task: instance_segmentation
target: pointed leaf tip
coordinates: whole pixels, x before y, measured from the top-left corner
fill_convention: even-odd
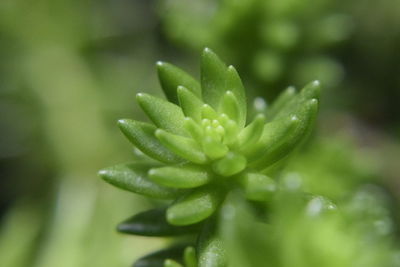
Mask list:
[[[259,157],[253,164],[252,162],[252,167],[257,168],[266,168],[285,157],[292,151],[308,136],[312,129],[318,110],[318,99],[311,99],[301,105],[295,113],[295,115],[290,116],[289,121],[293,126],[284,133],[280,139],[266,150],[264,156]]]
[[[201,94],[201,90],[199,82],[190,75],[181,69],[177,67],[172,64],[160,61],[159,60],[156,64],[158,76],[161,86],[168,100],[178,105],[177,88],[179,85],[184,86],[190,91],[200,98]]]
[[[186,88],[183,86],[178,86],[177,91],[179,103],[182,110],[185,116],[193,118],[195,121],[199,122],[201,119],[201,108],[203,104],[202,100]]]
[[[229,118],[235,121],[236,121],[237,124],[242,123],[241,119],[241,109],[240,104],[237,98],[232,91],[229,90],[225,92],[225,93],[222,97],[222,99],[220,105],[219,112],[228,115]]]
[[[300,120],[295,116],[291,116],[279,120],[275,120],[264,125],[261,136],[258,141],[254,144],[247,147],[243,147],[243,152],[248,158],[250,162],[257,161],[261,157],[265,156],[265,153],[269,153],[268,151],[273,147],[282,142],[282,140],[292,133],[296,127],[300,124]]]
[[[235,68],[231,65],[227,68],[226,79],[226,88],[231,91],[232,91],[236,98],[238,102],[239,110],[238,124],[240,127],[244,127],[245,123],[246,123],[247,105],[246,95],[244,87],[240,77],[238,73]]]
[[[147,173],[148,169],[154,166],[149,164],[143,163],[134,163],[130,164],[122,164],[107,168],[100,171],[99,172],[100,177],[109,183],[119,188],[139,194],[150,197],[156,198],[167,199],[175,197],[182,192],[175,189],[167,188],[158,185],[151,181],[147,177]]]
[[[250,124],[243,129],[240,133],[238,137],[239,141],[239,146],[246,146],[246,147],[254,145],[259,139],[261,137],[263,130],[266,118],[264,114],[258,114]]]
[[[148,156],[156,160],[167,163],[176,163],[184,161],[183,159],[177,156],[162,145],[159,141],[154,135],[156,127],[150,124],[127,119],[121,119],[117,123],[121,131],[133,145],[134,145],[141,151]]]
[[[314,98],[318,99],[320,95],[321,85],[319,81],[317,80],[316,80],[309,83],[305,86],[303,88],[300,93],[303,98],[306,99],[310,99]]]
[[[201,113],[201,117],[202,119],[206,119],[213,120],[218,118],[218,114],[211,106],[207,104],[203,104],[200,108]]]
[[[211,53],[216,54],[208,47],[206,47],[204,48],[202,53],[204,54],[209,53]]]
[[[183,123],[184,115],[180,107],[172,103],[160,98],[147,94],[143,93],[139,93],[136,97],[139,104],[143,110],[152,121],[155,125],[172,133],[179,134],[184,134]]]
[[[204,101],[212,107],[217,109],[221,98],[226,90],[226,77],[227,69],[225,63],[223,63],[217,55],[209,49],[204,49],[202,54],[201,61],[201,80],[202,94]]]

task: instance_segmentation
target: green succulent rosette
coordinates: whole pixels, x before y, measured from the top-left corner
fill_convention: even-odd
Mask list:
[[[315,81],[307,85],[299,92],[290,87],[283,92],[272,105],[254,115],[248,115],[246,95],[241,79],[233,66],[226,66],[213,51],[205,48],[201,58],[201,78],[199,82],[182,70],[171,64],[162,62],[157,63],[158,75],[163,90],[168,100],[142,93],[137,94],[137,102],[154,124],[127,119],[120,120],[118,124],[121,130],[131,143],[145,155],[147,159],[127,164],[122,164],[101,170],[99,175],[106,181],[120,188],[152,198],[171,200],[167,207],[147,211],[135,215],[119,225],[117,230],[127,233],[148,236],[173,236],[198,232],[205,220],[217,212],[227,193],[233,190],[240,190],[248,200],[265,202],[269,200],[278,187],[274,179],[268,175],[268,170],[290,154],[310,132],[318,110],[319,82]],[[251,122],[246,119],[252,117]]]

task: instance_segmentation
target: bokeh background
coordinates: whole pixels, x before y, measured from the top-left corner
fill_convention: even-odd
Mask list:
[[[352,227],[358,230],[351,240],[357,240],[367,232],[378,233],[363,252],[368,253],[373,243],[383,255],[393,252],[394,265],[384,265],[366,258],[367,266],[400,266],[398,243],[400,231],[400,107],[400,0],[366,0],[337,1],[331,0],[106,0],[1,0],[0,5],[0,267],[40,267],[129,266],[134,259],[166,242],[158,239],[123,236],[114,231],[115,225],[127,217],[152,205],[146,199],[113,188],[97,178],[97,171],[103,167],[132,160],[134,149],[117,130],[116,121],[122,118],[145,119],[134,100],[136,93],[145,91],[161,96],[154,64],[157,60],[167,61],[186,69],[197,78],[200,51],[206,46],[218,53],[225,62],[236,66],[249,93],[249,104],[256,96],[265,98],[268,105],[286,86],[293,85],[299,88],[309,81],[319,78],[323,86],[321,113],[314,133],[307,144],[288,164],[290,174],[300,177],[303,189],[346,206]],[[339,247],[343,243],[352,243],[344,237],[335,239],[336,218],[314,225],[321,240],[309,240],[311,253],[322,242]],[[296,217],[292,235],[282,235],[280,248],[302,242],[306,223]],[[310,263],[299,259],[284,264],[277,258],[274,266],[344,266],[348,265],[327,265],[323,259]],[[233,241],[242,222],[237,220],[238,228],[228,229]],[[288,203],[284,201],[280,204],[283,210],[291,210]],[[372,230],[358,222],[371,221]],[[291,218],[296,215],[288,213],[277,218]]]

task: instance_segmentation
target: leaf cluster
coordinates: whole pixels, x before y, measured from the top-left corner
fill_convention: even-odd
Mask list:
[[[193,266],[195,259],[199,266],[225,266],[226,262],[223,245],[214,234],[216,227],[215,215],[229,192],[239,190],[249,202],[267,202],[279,189],[269,170],[282,161],[305,139],[311,130],[318,110],[319,81],[307,84],[299,93],[292,87],[287,88],[268,109],[253,116],[248,121],[246,93],[240,78],[234,67],[225,65],[214,52],[206,47],[201,56],[201,78],[199,82],[186,72],[171,64],[162,62],[157,63],[158,76],[167,100],[143,93],[137,94],[137,101],[153,124],[129,119],[120,120],[118,124],[122,132],[132,144],[145,155],[145,160],[115,166],[101,170],[100,175],[104,180],[119,188],[152,198],[168,200],[167,206],[137,214],[119,225],[119,231],[131,234],[150,236],[163,236],[194,235],[197,240],[195,246],[197,257],[193,256],[192,248],[180,249],[181,255],[192,255],[184,257],[186,266]],[[172,257],[165,257],[164,266],[180,266]],[[153,254],[138,261],[143,262],[149,259],[158,258],[167,252]],[[136,266],[162,266],[142,264],[138,262]],[[177,251],[174,246],[170,251]]]

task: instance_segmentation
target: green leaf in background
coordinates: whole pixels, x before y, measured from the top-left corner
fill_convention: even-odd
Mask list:
[[[177,244],[165,249],[160,250],[149,254],[139,259],[134,263],[133,267],[164,267],[164,264],[165,260],[170,259],[175,260],[173,261],[181,262],[182,255],[184,251],[184,249],[189,245],[185,244]]]
[[[169,224],[166,220],[166,208],[159,208],[146,211],[139,213],[124,221],[118,225],[117,230],[124,233],[143,236],[174,236],[197,233],[199,226],[197,225],[193,225],[181,227],[176,226]]]
[[[184,265],[182,265],[179,263],[173,260],[169,259],[165,260],[164,265],[164,267],[198,267],[197,261],[194,248],[192,247],[186,247],[183,254],[183,259]]]
[[[198,259],[199,263],[198,267],[224,267],[228,266],[227,260],[227,256],[225,248],[223,242],[217,234],[214,220],[212,220],[205,225],[200,233],[199,237],[198,246]]]
[[[267,201],[271,199],[273,195],[278,189],[277,185],[275,181],[269,177],[265,175],[257,173],[245,173],[239,180],[243,187],[247,199],[255,201]]]
[[[275,260],[276,256],[274,254],[277,248],[273,247],[275,244],[270,247],[268,242],[273,239],[273,233],[268,225],[258,220],[254,215],[251,208],[246,204],[240,194],[235,192],[228,196],[222,207],[218,232],[217,232],[220,236],[221,242],[224,242],[227,256],[229,254],[228,261],[230,267],[255,266],[273,266],[275,267],[282,266]]]
[[[170,259],[166,259],[168,260],[165,260],[164,265],[164,267],[182,267],[184,266],[175,261]]]
[[[185,267],[198,267],[197,259],[196,255],[196,251],[195,251],[194,247],[186,247],[184,251],[184,257]]]

